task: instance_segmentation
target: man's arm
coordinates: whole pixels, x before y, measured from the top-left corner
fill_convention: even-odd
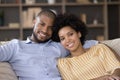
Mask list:
[[[99,41],[95,40],[86,40],[84,45],[82,46],[86,49],[89,48],[99,43]]]

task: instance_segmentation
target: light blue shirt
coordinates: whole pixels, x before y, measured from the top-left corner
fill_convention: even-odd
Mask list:
[[[61,57],[64,57],[69,54],[68,53],[59,43],[54,42],[50,40],[48,42],[44,43],[39,43],[32,42],[29,38],[25,41],[22,41],[15,39],[9,42],[8,44],[0,46],[0,61],[7,61],[12,64],[13,69],[16,73],[17,77],[18,75],[19,80],[61,80],[61,78],[59,72],[57,68],[57,59]],[[86,47],[92,44],[92,43],[95,44],[95,42],[90,43],[89,41],[86,46]]]

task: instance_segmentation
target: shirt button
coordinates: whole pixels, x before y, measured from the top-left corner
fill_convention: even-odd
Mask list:
[[[46,74],[49,75],[49,73]]]

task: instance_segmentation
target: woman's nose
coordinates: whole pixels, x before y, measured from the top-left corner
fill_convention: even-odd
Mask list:
[[[70,40],[67,36],[65,41],[67,42],[71,41]]]

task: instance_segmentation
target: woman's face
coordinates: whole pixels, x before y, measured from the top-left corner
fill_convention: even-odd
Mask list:
[[[71,52],[73,52],[79,49],[80,41],[80,39],[79,39],[81,36],[80,32],[77,32],[69,26],[64,26],[66,27],[61,28],[58,33],[60,40],[61,44],[67,49]]]

